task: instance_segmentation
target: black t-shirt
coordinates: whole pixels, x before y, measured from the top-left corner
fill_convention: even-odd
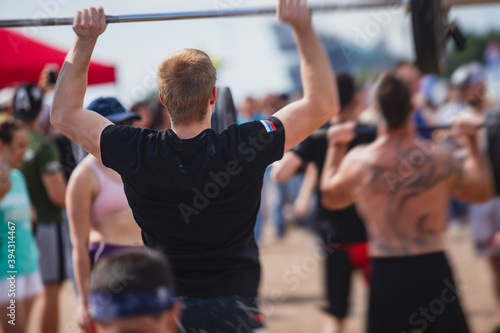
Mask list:
[[[329,244],[335,243],[339,244],[363,242],[367,241],[367,234],[362,220],[357,213],[354,205],[341,210],[329,210],[324,208],[321,204],[321,200],[318,200],[318,204],[316,208],[314,222],[316,230],[325,242]],[[295,147],[291,151],[294,153],[306,163],[312,162],[316,165],[321,176],[324,165],[328,144],[326,138],[308,138]],[[348,150],[360,144],[366,144],[375,140],[375,135],[358,135],[348,146]],[[318,186],[317,193],[319,199],[321,194]],[[327,124],[321,128],[328,128]]]
[[[253,235],[253,231],[260,204],[263,178],[266,167],[283,156],[285,135],[283,125],[276,117],[269,120],[255,121],[239,125],[232,125],[220,134],[209,128],[192,139],[181,140],[171,129],[160,131],[123,126],[110,125],[104,129],[101,138],[101,155],[104,165],[118,172],[122,178],[126,195],[136,221],[142,230],[142,236],[145,246],[162,251],[169,257],[176,282],[178,295],[201,298],[232,295],[256,297],[260,276],[260,267],[258,249]]]

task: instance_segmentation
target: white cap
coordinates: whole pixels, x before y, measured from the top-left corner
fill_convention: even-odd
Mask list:
[[[483,68],[478,62],[473,62],[468,64],[461,66],[455,70],[451,78],[450,82],[453,87],[461,88],[465,88],[474,85],[481,84],[485,84],[487,80]]]

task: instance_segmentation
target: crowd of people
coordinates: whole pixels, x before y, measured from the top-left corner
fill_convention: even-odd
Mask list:
[[[336,319],[336,332],[344,332],[353,272],[360,269],[370,290],[367,332],[470,332],[445,253],[444,234],[449,225],[469,223],[479,255],[488,258],[494,278],[496,297],[500,307],[500,202],[494,188],[494,175],[485,153],[488,147],[486,131],[477,127],[496,106],[488,103],[486,75],[478,63],[464,64],[450,78],[447,93],[441,100],[431,97],[432,85],[412,62],[403,61],[373,82],[360,82],[347,73],[334,73],[311,24],[310,14],[302,1],[279,1],[279,18],[292,26],[301,58],[303,92],[292,94],[271,94],[261,99],[247,97],[240,107],[238,122],[220,134],[208,129],[217,94],[215,69],[206,53],[191,49],[180,50],[163,60],[158,71],[159,99],[138,102],[127,111],[115,97],[98,98],[83,108],[89,60],[97,38],[106,29],[103,8],[78,11],[74,25],[76,40],[54,86],[49,79],[50,64],[41,72],[39,84],[27,83],[16,86],[11,99],[0,106],[0,245],[2,250],[0,300],[3,332],[26,332],[35,297],[41,297],[42,308],[37,325],[42,333],[59,332],[60,295],[63,282],[72,277],[78,297],[78,323],[87,332],[265,332],[265,318],[259,309],[257,294],[260,276],[258,244],[264,223],[272,221],[278,239],[285,237],[289,219],[317,234],[325,255],[325,312]],[[436,316],[417,311],[437,298],[446,303]],[[450,129],[441,130],[417,129],[419,126],[450,125]],[[318,127],[327,130],[326,136],[310,136]],[[15,299],[15,326],[8,320]],[[9,294],[15,284],[15,297]]]
[[[303,180],[302,186],[308,194],[302,196],[302,190],[292,192],[297,196],[295,204],[297,217],[307,215],[308,227],[320,238],[327,257],[325,261],[325,296],[327,303],[325,311],[335,319],[338,332],[342,332],[349,307],[352,272],[357,269],[361,271],[369,287],[374,260],[370,259],[365,219],[358,214],[355,204],[343,209],[328,209],[328,204],[323,202],[319,176],[324,175],[325,161],[330,140],[312,136],[284,154],[283,158],[272,165],[267,185],[272,188],[278,183],[285,183],[301,172],[307,179]],[[419,140],[434,145],[444,144],[451,152],[464,144],[457,143],[450,130],[431,130],[426,127],[451,125],[456,118],[475,119],[479,123],[483,122],[488,112],[495,112],[497,106],[487,98],[487,75],[479,63],[468,63],[458,68],[447,83],[446,95],[436,103],[436,98],[430,94],[434,88],[428,86],[429,78],[421,75],[417,66],[408,61],[401,61],[392,68],[393,75],[407,84],[411,95],[412,107],[410,118],[411,126],[417,130]],[[482,203],[467,204],[468,199],[458,200],[451,194],[443,230],[449,225],[453,228],[468,224],[471,229],[478,256],[487,258],[494,278],[494,287],[497,301],[500,302],[500,273],[499,266],[500,252],[498,240],[500,229],[497,201],[496,197]],[[338,114],[321,128],[327,129],[337,124],[354,122],[359,135],[349,138],[347,150],[373,142],[380,134],[370,130],[375,126],[382,126],[384,121],[374,108],[375,103],[373,93],[377,82],[357,83],[355,77],[340,72],[337,76],[337,83],[341,108]],[[252,114],[255,119],[262,119],[267,102],[278,95],[270,95],[259,101],[248,97],[240,109],[245,116]],[[487,150],[486,129],[480,129],[478,135],[479,147],[483,153]],[[383,181],[396,184],[403,180],[390,178]],[[280,201],[279,197],[272,196],[269,201]],[[312,172],[304,172],[311,167],[316,170]],[[401,306],[401,300],[391,302]],[[267,220],[273,221],[273,216],[268,216]],[[425,152],[420,149],[415,154]],[[306,213],[301,209],[305,205]],[[483,187],[484,193],[489,192]]]

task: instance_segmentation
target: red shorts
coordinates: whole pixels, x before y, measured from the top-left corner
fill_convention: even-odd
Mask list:
[[[352,266],[361,269],[365,278],[367,283],[369,284],[371,276],[372,264],[371,259],[368,254],[368,242],[361,242],[363,243],[341,244],[333,244],[327,245],[327,249],[329,252],[346,251],[348,254],[349,259]]]

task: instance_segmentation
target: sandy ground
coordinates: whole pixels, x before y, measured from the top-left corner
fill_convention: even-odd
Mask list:
[[[317,247],[314,238],[309,232],[291,227],[284,240],[275,240],[274,230],[270,225],[266,225],[261,246],[261,257],[263,274],[260,292],[262,309],[268,320],[267,325],[271,333],[332,333],[334,322],[320,311],[323,304],[323,263],[321,253]],[[447,234],[449,258],[452,262],[461,293],[462,302],[473,333],[491,333],[496,324],[500,324],[500,315],[495,310],[495,303],[489,268],[485,260],[476,258],[470,236],[467,228],[453,228]],[[346,325],[346,333],[362,333],[366,313],[367,289],[360,275],[356,275],[352,292],[351,313]],[[74,333],[79,332],[73,318],[76,308],[74,292],[71,284],[66,282],[62,296],[60,333]],[[38,333],[35,322],[35,318],[31,317],[29,333]],[[35,304],[34,317],[40,316],[39,304]]]
[[[323,300],[323,262],[318,256],[314,240],[310,234],[302,230],[293,230],[284,241],[271,241],[269,236],[261,248],[261,257],[263,264],[263,282],[261,288],[261,294],[263,301],[263,310],[267,313],[269,332],[321,332],[335,332],[333,321],[321,312],[321,307],[325,304]],[[460,295],[472,332],[477,333],[491,333],[496,324],[500,324],[500,315],[495,310],[495,302],[488,263],[484,260],[476,258],[468,228],[453,228],[447,234],[448,252],[461,293]],[[352,290],[351,315],[346,324],[346,333],[359,333],[364,331],[368,293],[366,285],[359,273],[354,276],[355,282]],[[302,267],[305,274],[291,274],[295,265]],[[300,283],[296,283],[297,279],[292,282],[291,275],[300,279]],[[312,264],[313,259],[317,261],[317,265]]]

